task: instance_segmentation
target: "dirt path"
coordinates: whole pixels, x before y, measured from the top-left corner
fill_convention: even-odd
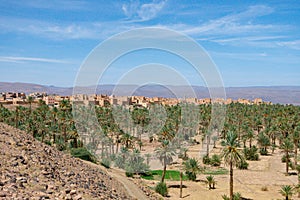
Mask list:
[[[124,174],[124,172],[117,169],[110,169],[108,172],[109,175],[113,177],[118,181],[122,183],[127,191],[128,191],[129,195],[136,199],[141,200],[147,200],[148,198],[141,190],[138,186],[128,179]]]
[[[130,196],[134,198],[132,199],[143,200],[148,200],[149,198],[142,192],[140,188],[126,177],[123,171],[116,169],[107,169],[100,165],[96,165],[96,164],[90,162],[84,161],[84,162],[97,167],[104,171],[112,177],[119,182],[123,184],[124,187],[127,191]]]

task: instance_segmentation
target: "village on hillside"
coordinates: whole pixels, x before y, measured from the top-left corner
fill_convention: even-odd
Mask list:
[[[2,92],[0,95],[0,104],[7,105],[16,105],[33,104],[37,104],[41,101],[44,101],[46,105],[54,107],[58,107],[63,100],[68,100],[72,102],[81,103],[85,105],[93,104],[98,106],[113,105],[132,106],[143,107],[147,108],[151,104],[174,105],[181,103],[189,103],[198,105],[205,104],[218,103],[227,105],[233,103],[239,103],[247,105],[272,104],[271,102],[265,102],[260,98],[256,98],[252,100],[240,98],[241,99],[234,100],[230,98],[224,99],[216,99],[206,98],[202,99],[192,98],[172,98],[156,97],[134,96],[118,96],[101,94],[85,95],[84,94],[78,95],[67,96],[53,95],[49,95],[46,93],[31,93],[27,95],[25,93],[9,92]]]

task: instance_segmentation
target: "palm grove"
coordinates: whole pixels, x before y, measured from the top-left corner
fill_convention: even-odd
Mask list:
[[[226,116],[223,129],[210,126],[212,104],[196,105],[180,104],[172,106],[160,106],[152,105],[152,109],[136,107],[125,108],[120,106],[114,107],[108,104],[102,107],[91,105],[87,106],[79,105],[72,105],[69,101],[65,100],[60,103],[59,107],[49,107],[41,100],[35,110],[31,106],[27,107],[18,106],[14,109],[8,109],[0,104],[0,121],[25,131],[37,139],[62,151],[67,151],[78,157],[93,161],[98,160],[107,167],[111,165],[124,169],[127,175],[150,173],[149,162],[154,157],[160,160],[163,166],[161,179],[157,187],[160,194],[167,195],[167,187],[165,183],[165,177],[168,165],[172,163],[173,159],[178,156],[184,160],[183,165],[189,180],[196,180],[196,176],[202,169],[197,158],[188,158],[186,146],[205,141],[207,145],[219,143],[224,147],[221,155],[209,155],[209,147],[205,156],[202,161],[204,166],[209,164],[216,165],[220,164],[222,157],[224,162],[229,168],[229,198],[225,194],[223,198],[233,199],[239,194],[233,192],[233,184],[234,168],[247,169],[247,160],[259,160],[259,155],[270,155],[277,149],[282,150],[282,161],[286,163],[285,173],[289,176],[289,169],[300,169],[298,162],[298,152],[300,136],[300,126],[299,119],[300,107],[291,105],[247,105],[236,103],[226,105]],[[146,142],[158,144],[153,155],[142,151]],[[210,176],[208,180],[210,189],[215,187],[214,177]],[[94,124],[85,125],[90,122],[92,117],[100,124],[100,129]],[[196,120],[185,120],[181,117],[184,111],[188,118]],[[79,131],[89,136],[88,143],[83,135],[79,136]],[[201,142],[194,139],[195,135],[201,135]],[[73,115],[81,114],[81,118],[74,120]],[[158,120],[150,128],[151,120]],[[97,155],[96,157],[89,153],[87,149]],[[210,137],[213,130],[217,135]],[[155,118],[151,117],[151,113],[156,113]],[[144,135],[148,135],[145,141]],[[74,106],[77,106],[74,113]]]

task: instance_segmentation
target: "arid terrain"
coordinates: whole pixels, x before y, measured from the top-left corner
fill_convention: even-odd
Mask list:
[[[123,185],[97,167],[87,164],[80,160],[58,151],[52,147],[39,142],[26,133],[1,123],[0,126],[0,174],[0,199],[72,199],[76,200],[83,199],[133,199],[127,193]]]
[[[157,181],[150,181],[139,179],[127,178],[122,170],[114,169],[106,169],[97,165],[71,157],[35,140],[29,135],[19,130],[4,124],[0,124],[1,136],[0,134],[1,152],[1,182],[0,195],[1,199],[101,199],[130,199],[134,197],[138,199],[158,199],[159,196],[154,194],[147,186],[154,187]],[[240,170],[236,169],[234,172],[234,191],[240,192],[244,198],[263,200],[266,199],[281,199],[279,192],[281,185],[293,185],[297,184],[297,175],[286,176],[284,175],[285,164],[281,162],[282,153],[278,149],[272,155],[266,156],[260,156],[260,161],[249,161],[249,166],[248,170]],[[183,199],[221,199],[221,196],[228,193],[228,175],[215,175],[216,183],[216,189],[209,190],[205,181],[206,174],[199,174],[196,182],[188,181],[183,181]],[[179,181],[166,181],[169,188],[169,196],[165,199],[179,199]],[[199,149],[203,149],[200,143],[199,145],[191,146],[187,154],[191,157],[199,158]],[[210,154],[220,154],[221,147],[217,146]],[[152,161],[152,168],[160,168],[159,162]],[[151,145],[143,147],[143,152],[151,151]],[[171,165],[167,168],[179,170],[178,165]],[[222,163],[221,167],[227,167]],[[296,194],[293,199],[297,199]]]
[[[274,154],[269,156],[260,156],[260,161],[248,161],[249,165],[248,170],[244,170],[234,169],[234,192],[240,192],[244,198],[254,199],[255,200],[278,199],[283,199],[279,192],[281,186],[286,185],[297,185],[297,175],[289,176],[285,176],[285,163],[282,163],[281,160],[282,155],[279,150],[274,152]],[[221,199],[222,194],[227,194],[229,189],[229,175],[215,175],[216,183],[216,189],[210,191],[205,181],[207,175],[200,174],[198,177],[198,182],[194,182],[188,181],[183,184],[188,188],[183,189],[183,193],[184,199],[199,199],[200,196],[202,200],[203,199],[209,199],[214,200]],[[179,189],[175,188],[170,189],[171,199],[179,199]],[[212,153],[220,153],[220,148],[212,150]],[[179,183],[169,183],[169,185],[180,184]],[[263,187],[267,187],[267,191],[263,191]],[[297,199],[297,195],[293,195],[293,199]],[[196,157],[196,156],[194,152],[189,154]],[[227,168],[222,162],[221,167]]]

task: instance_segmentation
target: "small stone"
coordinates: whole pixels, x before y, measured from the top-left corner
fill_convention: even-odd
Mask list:
[[[48,185],[47,189],[50,190],[54,190],[55,188],[55,186],[53,185]]]
[[[19,177],[15,179],[17,180],[16,181],[19,183],[27,183],[27,178],[25,177]]]
[[[6,184],[2,181],[0,181],[0,186],[4,186]]]
[[[74,197],[73,196],[73,200],[82,200],[82,196],[79,194]]]
[[[71,192],[71,189],[67,188],[66,190],[65,188],[65,193],[68,194]]]
[[[70,195],[73,195],[77,193],[77,191],[75,190],[71,190],[70,193]]]
[[[3,191],[2,191],[0,193],[0,197],[5,197],[9,195],[5,192]]]
[[[65,198],[67,200],[72,200],[72,198],[70,194],[67,194]]]

